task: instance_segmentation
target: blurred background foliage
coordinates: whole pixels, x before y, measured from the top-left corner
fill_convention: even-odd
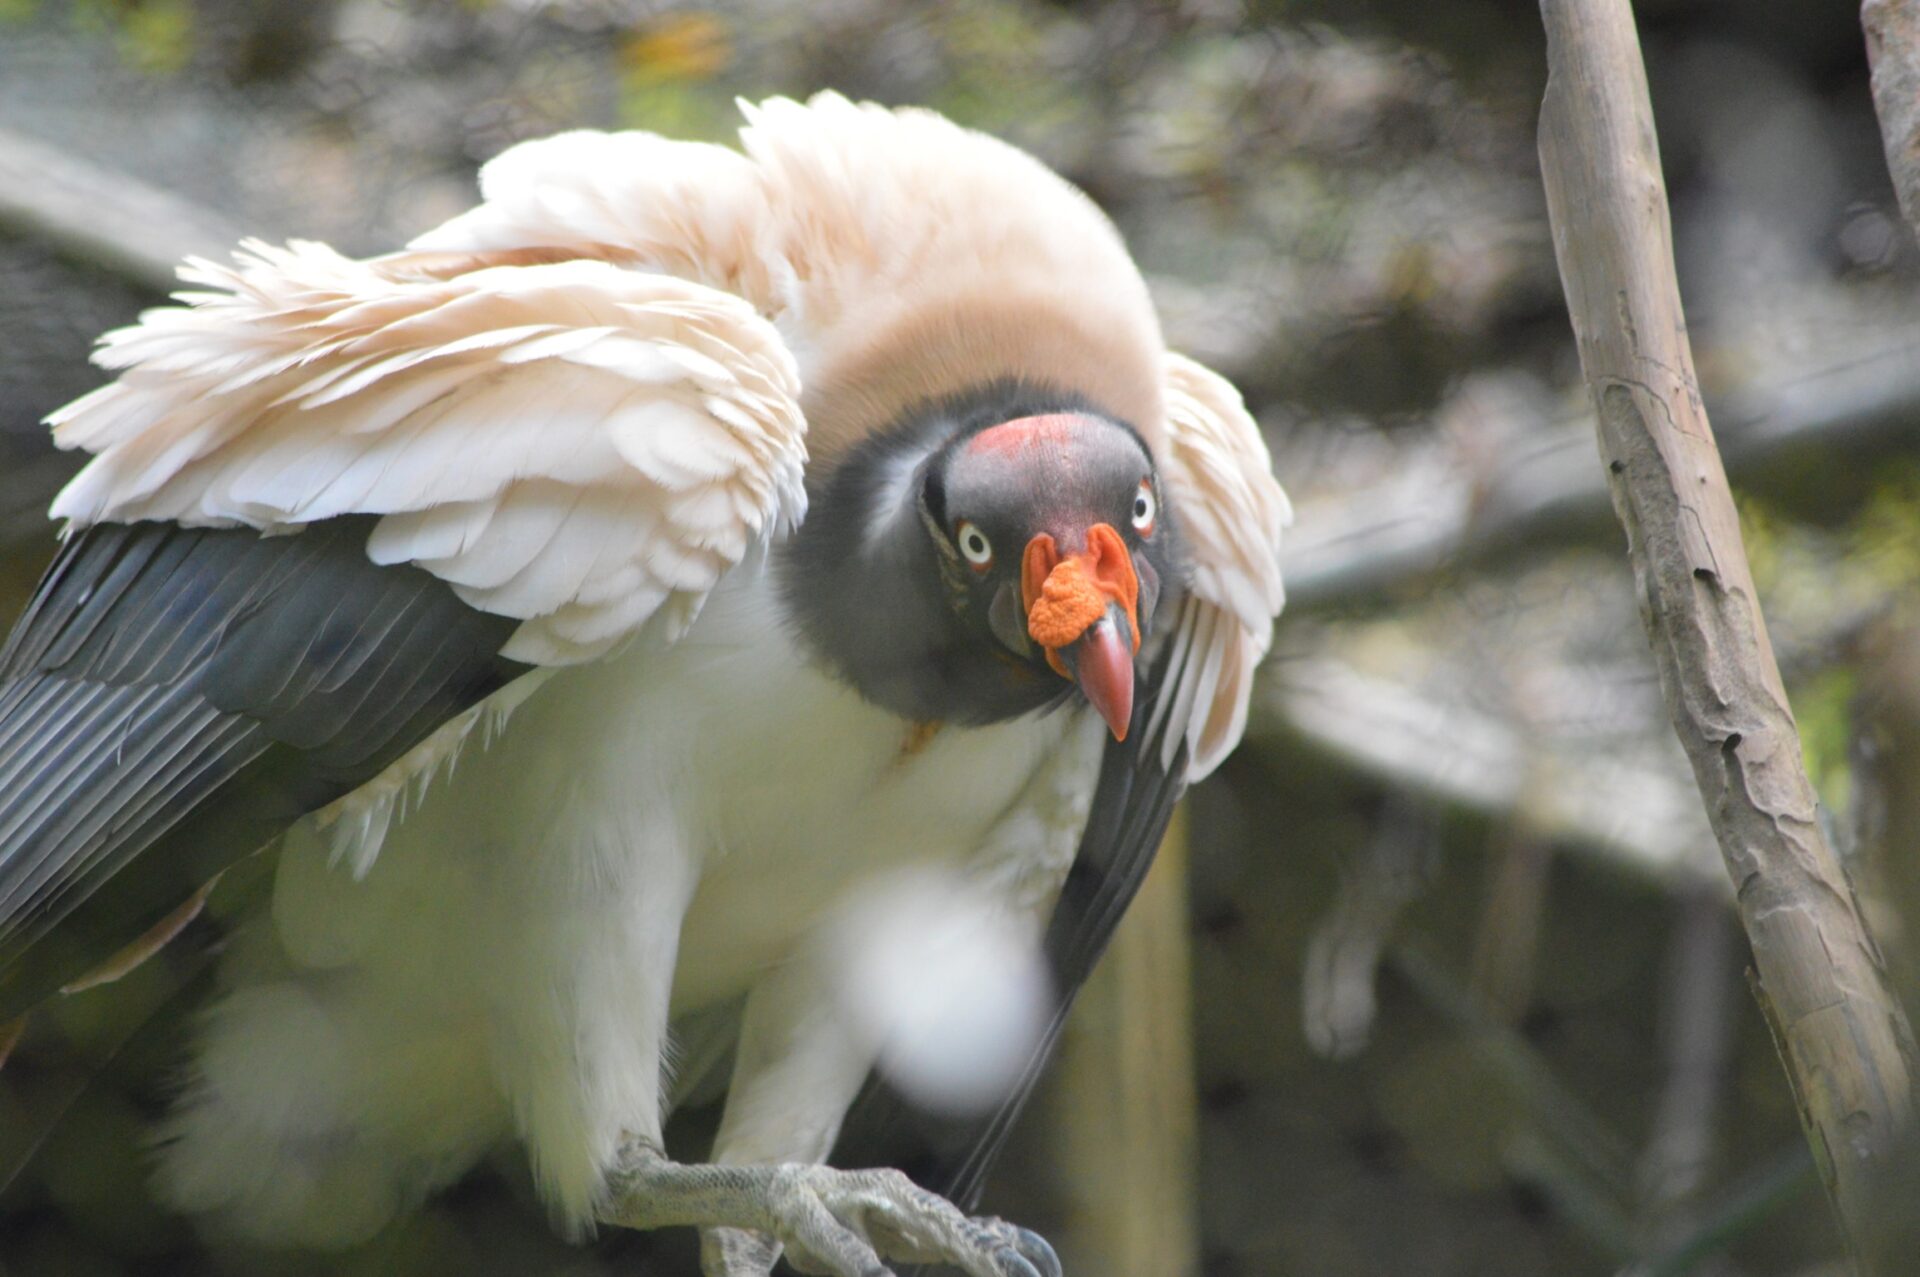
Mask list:
[[[213,251],[239,233],[326,239],[354,253],[387,250],[471,202],[475,165],[520,139],[589,124],[726,140],[736,98],[817,90],[930,106],[1031,149],[1088,190],[1118,221],[1151,279],[1172,344],[1220,367],[1246,389],[1300,510],[1286,554],[1293,594],[1244,750],[1191,800],[1189,877],[1196,1170],[1190,1197],[1124,1203],[1131,1212],[1198,1215],[1197,1273],[1256,1274],[1837,1274],[1844,1268],[1777,1059],[1743,982],[1744,950],[1688,769],[1666,728],[1558,290],[1532,143],[1544,68],[1537,14],[1528,0],[983,0],[941,5],[859,0],[0,0],[0,152],[24,142],[183,198],[193,217],[150,225],[155,245]],[[1680,271],[1704,387],[1738,489],[1749,550],[1828,816],[1907,990],[1920,897],[1920,325],[1914,248],[1885,178],[1853,6],[1649,0],[1637,6],[1675,214]],[[0,1261],[8,1274],[594,1274],[635,1271],[621,1238],[573,1251],[550,1239],[511,1152],[412,1221],[349,1256],[265,1256],[197,1236],[147,1198],[140,1148],[204,972],[179,953],[62,1005],[33,1024],[0,1079],[0,1153],[31,1158],[0,1194]],[[14,613],[53,544],[39,510],[75,462],[47,447],[40,416],[99,380],[84,358],[92,337],[158,300],[159,281],[77,251],[0,194],[0,613]],[[1075,1076],[1057,1074],[1017,1140],[988,1204],[1059,1239],[1071,1273],[1118,1273],[1066,1136]],[[224,883],[207,929],[246,892]]]

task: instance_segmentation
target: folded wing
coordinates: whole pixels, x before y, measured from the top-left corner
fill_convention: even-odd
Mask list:
[[[121,377],[54,416],[57,441],[97,454],[55,503],[73,533],[0,659],[0,1018],[30,1005],[163,918],[213,874],[272,839],[289,821],[324,808],[364,866],[395,803],[449,758],[484,714],[554,667],[607,654],[656,619],[667,637],[685,628],[722,575],[803,514],[804,429],[793,362],[774,330],[740,299],[695,283],[598,262],[417,254],[359,263],[316,244],[250,245],[231,268],[195,262],[187,277],[209,288],[106,338],[98,360]]]

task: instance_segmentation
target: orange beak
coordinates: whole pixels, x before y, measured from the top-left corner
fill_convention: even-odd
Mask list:
[[[1137,615],[1138,579],[1124,541],[1111,525],[1100,523],[1088,528],[1086,550],[1062,557],[1051,535],[1042,532],[1027,544],[1022,563],[1022,592],[1030,637],[1044,649],[1052,669],[1075,682],[1108,725],[1116,741],[1125,739],[1130,721],[1133,692],[1133,657],[1140,643]]]

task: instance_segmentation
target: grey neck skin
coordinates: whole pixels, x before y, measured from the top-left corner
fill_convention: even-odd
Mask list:
[[[986,609],[966,606],[963,591],[937,545],[924,498],[928,467],[954,440],[997,422],[1043,413],[1088,410],[1084,401],[1070,394],[1018,382],[999,382],[911,411],[899,424],[855,448],[830,474],[809,483],[809,515],[796,535],[780,549],[775,565],[789,616],[811,655],[867,699],[912,721],[981,724],[1001,721],[1066,701],[1074,687],[1049,668],[1037,648],[1022,658],[994,639]]]

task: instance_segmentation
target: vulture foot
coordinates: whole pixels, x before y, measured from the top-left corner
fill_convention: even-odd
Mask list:
[[[723,1165],[675,1163],[650,1144],[635,1142],[624,1151],[622,1163],[609,1179],[615,1195],[601,1217],[608,1223],[635,1228],[692,1225],[702,1228],[702,1266],[705,1277],[766,1277],[782,1250],[797,1271],[822,1277],[892,1277],[886,1262],[948,1264],[973,1277],[1063,1277],[1053,1249],[1035,1233],[996,1219],[970,1217],[896,1170],[843,1170],[815,1164]]]

